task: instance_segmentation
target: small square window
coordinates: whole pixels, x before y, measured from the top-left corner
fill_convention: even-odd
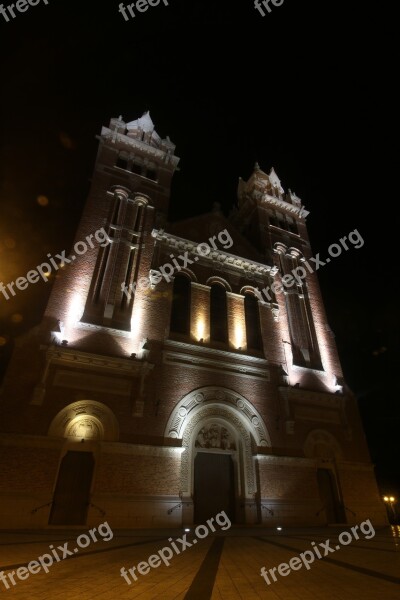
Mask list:
[[[116,162],[116,166],[122,169],[128,170],[128,164],[127,160],[120,157],[118,157]]]

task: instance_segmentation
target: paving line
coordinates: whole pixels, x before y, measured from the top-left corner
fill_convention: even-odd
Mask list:
[[[68,560],[80,558],[91,555],[103,553],[130,547],[142,545],[149,544],[154,542],[165,541],[165,538],[153,538],[155,539],[137,542],[118,546],[114,546],[107,548],[103,548],[96,550],[89,551],[75,554],[67,557],[57,562],[63,562],[64,560]],[[6,571],[24,566],[26,567],[31,561],[26,562],[3,566],[0,566],[0,571]]]
[[[400,584],[400,578],[393,576],[384,574],[367,568],[349,564],[345,562],[330,558],[323,557],[322,561],[341,567],[358,572],[371,577],[382,579],[391,583]],[[295,552],[298,554],[304,551],[304,550],[295,547],[280,543],[270,541],[266,539],[259,537],[253,537],[257,540],[266,543]]]
[[[224,545],[225,539],[224,537],[216,537],[208,551],[191,585],[183,599],[184,600],[208,600],[211,598],[215,582],[217,572]]]

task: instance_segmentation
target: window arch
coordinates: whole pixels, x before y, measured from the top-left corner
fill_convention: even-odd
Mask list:
[[[191,297],[191,280],[185,275],[179,274],[174,277],[172,305],[170,327],[171,332],[189,335],[190,331],[190,319]]]
[[[258,299],[252,293],[246,293],[244,300],[245,320],[246,326],[247,346],[248,350],[263,351],[263,346]]]
[[[216,283],[211,284],[210,301],[210,337],[211,341],[227,343],[228,341],[227,303],[226,290],[222,284]]]

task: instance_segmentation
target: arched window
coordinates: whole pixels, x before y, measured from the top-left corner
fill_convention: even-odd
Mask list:
[[[191,282],[185,275],[179,274],[174,278],[173,290],[172,309],[171,313],[170,330],[172,332],[190,335],[190,317],[191,295]]]
[[[261,328],[258,299],[254,295],[247,293],[244,300],[245,317],[247,341],[247,346],[248,350],[262,351],[263,347]]]
[[[228,342],[227,304],[226,291],[224,287],[220,284],[216,283],[211,285],[210,300],[210,337],[211,341],[216,341],[226,343]]]

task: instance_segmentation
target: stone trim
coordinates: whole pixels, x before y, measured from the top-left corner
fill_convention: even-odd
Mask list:
[[[270,374],[268,370],[257,369],[257,368],[250,366],[236,365],[231,362],[216,361],[213,359],[200,358],[199,356],[185,353],[175,352],[167,352],[163,351],[163,364],[178,364],[187,368],[193,368],[198,370],[223,373],[248,379],[261,379],[264,381],[270,381]]]
[[[265,278],[274,269],[274,265],[271,266],[259,263],[250,259],[246,259],[220,250],[216,250],[212,249],[207,256],[196,254],[197,244],[191,241],[166,232],[161,229],[153,229],[152,236],[158,241],[164,243],[167,247],[182,251],[187,251],[189,255],[194,256],[198,258],[200,256],[202,260],[213,263],[217,261],[222,265],[227,266],[243,273],[247,277],[251,275],[257,275]]]
[[[314,459],[293,457],[287,457],[283,456],[281,457],[261,454],[257,454],[256,458],[264,462],[267,462],[273,465],[288,466],[304,468],[311,468],[317,467],[318,459]]]
[[[207,386],[193,391],[179,401],[172,412],[165,429],[165,438],[183,439],[183,435],[189,422],[194,414],[198,413],[201,408],[210,405],[217,405],[223,407],[229,407],[233,414],[239,418],[248,431],[252,434],[257,446],[271,447],[271,440],[268,431],[260,414],[248,400],[239,394],[231,390],[217,386]]]

